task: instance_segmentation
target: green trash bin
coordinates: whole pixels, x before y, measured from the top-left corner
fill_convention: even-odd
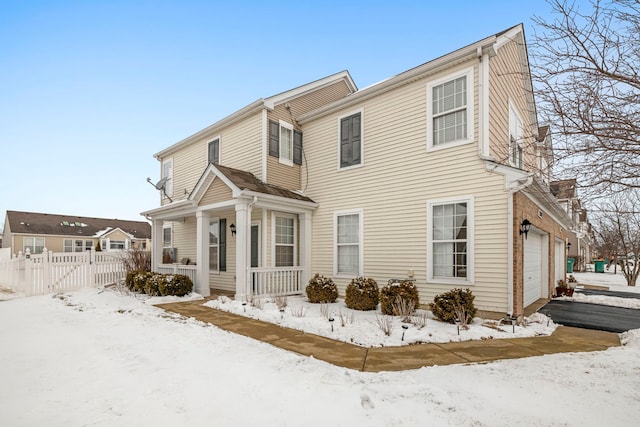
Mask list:
[[[573,258],[568,258],[567,261],[567,273],[573,273],[573,267],[575,259]]]
[[[595,260],[594,263],[594,269],[596,273],[604,273],[605,260]]]

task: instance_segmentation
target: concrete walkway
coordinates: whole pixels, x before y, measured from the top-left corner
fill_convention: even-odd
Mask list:
[[[156,305],[157,307],[211,324],[228,331],[262,341],[283,349],[319,359],[338,366],[368,372],[393,371],[415,369],[426,366],[487,362],[504,359],[511,359],[567,352],[583,352],[604,350],[610,347],[620,345],[619,336],[614,333],[559,326],[552,336],[529,338],[502,339],[432,344],[420,344],[397,347],[365,348],[265,322],[237,315],[203,306],[203,300]]]

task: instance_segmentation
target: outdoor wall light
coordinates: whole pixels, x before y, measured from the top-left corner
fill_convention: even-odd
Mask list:
[[[531,222],[527,219],[525,218],[520,225],[519,233],[520,235],[524,234],[526,240],[529,230],[530,232]]]
[[[236,234],[236,228],[235,224],[232,223],[230,226],[230,229],[233,236],[237,235]]]
[[[566,246],[567,252],[569,252],[571,248],[572,245],[569,241]]]

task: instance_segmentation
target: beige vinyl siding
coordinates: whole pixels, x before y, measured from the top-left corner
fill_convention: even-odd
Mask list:
[[[231,200],[232,196],[232,190],[219,178],[215,178],[207,191],[200,201],[198,206],[204,206],[210,204]]]
[[[257,176],[261,175],[261,155],[262,126],[261,113],[258,112],[238,123],[218,130],[213,131],[196,142],[185,147],[170,155],[173,159],[173,192],[171,196],[174,201],[186,199],[192,190],[208,164],[208,142],[219,136],[220,140],[220,163],[225,166],[248,171]]]
[[[111,232],[106,234],[101,238],[108,238],[112,240],[123,241],[130,239],[129,236],[128,236],[121,231],[119,230],[115,230]]]
[[[177,249],[177,257],[176,261],[179,262],[184,258],[189,258],[191,262],[196,262],[196,235],[197,225],[195,217],[185,217],[183,222],[176,221],[172,222],[173,234],[173,247]]]
[[[348,86],[343,80],[310,93],[275,106],[273,110],[268,113],[268,119],[276,121],[282,120],[290,124],[297,130],[301,130],[295,119],[301,115],[326,104],[342,98],[350,93]],[[302,188],[300,169],[300,165],[289,166],[280,163],[278,158],[267,155],[267,181],[271,184],[277,185],[287,189],[298,190]],[[268,137],[267,139],[267,154],[268,152]],[[304,134],[303,136],[303,148],[304,146]]]
[[[535,163],[535,142],[534,133],[537,133],[537,124],[531,122],[531,106],[528,101],[530,95],[524,85],[521,64],[527,58],[520,58],[517,42],[513,41],[506,44],[499,49],[498,55],[490,59],[489,74],[489,101],[490,111],[489,120],[490,154],[500,163],[509,164],[509,102],[512,102],[519,114],[523,124],[523,135],[525,139],[523,159],[523,168],[530,171]]]
[[[444,198],[474,196],[475,230],[475,282],[472,288],[479,308],[497,311],[507,311],[507,207],[508,195],[504,190],[504,177],[489,173],[478,157],[478,144],[473,143],[431,152],[426,151],[426,95],[427,79],[421,79],[305,125],[305,149],[309,166],[309,185],[306,194],[320,205],[313,216],[313,272],[332,276],[334,265],[334,212],[363,208],[364,230],[364,274],[377,280],[380,285],[386,284],[388,279],[407,277],[409,270],[413,270],[422,303],[429,303],[435,295],[455,287],[447,284],[426,283],[426,268],[431,249],[427,250],[427,201]],[[338,171],[338,117],[363,107],[364,167]],[[474,65],[474,80],[477,87],[477,67],[469,61],[449,71],[432,76],[433,80]],[[475,103],[474,136],[477,142],[477,89],[474,96]],[[341,295],[351,278],[337,278]]]

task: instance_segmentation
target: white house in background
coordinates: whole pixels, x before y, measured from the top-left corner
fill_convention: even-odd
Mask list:
[[[210,289],[230,291],[239,299],[251,294],[300,293],[315,272],[333,277],[342,293],[351,279],[362,274],[384,284],[391,278],[411,278],[416,282],[422,303],[431,302],[434,296],[455,287],[471,288],[479,309],[520,315],[528,305],[549,297],[557,279],[564,278],[566,231],[572,224],[548,188],[549,151],[543,135],[539,135],[523,25],[517,25],[359,91],[348,72],[344,71],[255,102],[154,155],[168,184],[159,206],[142,213],[153,223],[153,268],[158,271],[175,271],[176,266],[162,263],[163,248],[196,263],[182,267],[193,274],[198,292],[208,296]]]

